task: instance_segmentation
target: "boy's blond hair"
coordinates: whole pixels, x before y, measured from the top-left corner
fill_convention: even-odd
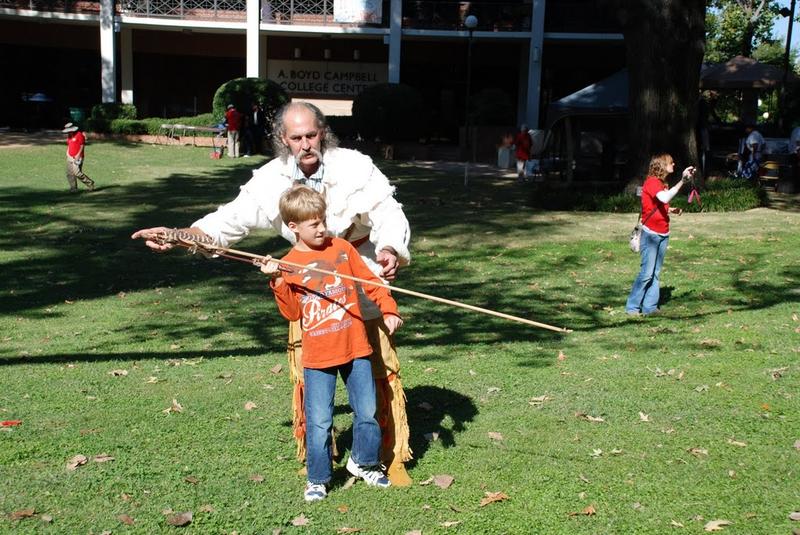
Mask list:
[[[297,185],[283,193],[279,201],[279,212],[282,219],[285,224],[291,222],[298,223],[317,218],[324,219],[327,207],[325,199],[321,194],[306,186],[301,185]]]

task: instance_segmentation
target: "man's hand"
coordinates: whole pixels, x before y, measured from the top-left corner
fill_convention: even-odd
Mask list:
[[[670,207],[669,212],[670,213],[675,215],[680,216],[683,212],[681,208]]]
[[[398,316],[391,314],[384,314],[383,317],[384,322],[390,335],[394,334],[403,324],[403,320]]]
[[[396,252],[387,248],[385,248],[377,253],[376,258],[377,262],[383,266],[381,274],[382,277],[387,280],[392,281],[396,279],[396,275],[399,264]]]
[[[172,249],[174,245],[168,243],[162,244],[155,241],[159,234],[163,234],[172,229],[165,227],[154,227],[152,228],[138,230],[131,235],[131,239],[145,239],[145,245],[155,251],[160,252],[164,252]]]

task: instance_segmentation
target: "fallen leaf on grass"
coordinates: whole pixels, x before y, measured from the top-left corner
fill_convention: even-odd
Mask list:
[[[69,460],[66,466],[67,470],[74,471],[80,466],[85,465],[88,461],[87,457],[79,454],[75,456]]]
[[[53,517],[50,515],[41,515],[40,518],[41,521],[45,523],[52,523],[53,521]]]
[[[301,515],[293,519],[291,522],[292,525],[297,527],[301,526],[305,526],[309,524],[309,519],[303,514],[301,514]]]
[[[707,449],[694,447],[695,448],[690,448],[686,450],[688,452],[696,457],[704,456],[708,456],[708,452]]]
[[[553,400],[552,399],[552,398],[546,395],[541,395],[543,396],[539,396],[532,398],[529,402],[529,404],[533,406],[540,406],[544,404],[545,402]]]
[[[455,479],[454,477],[446,474],[440,474],[420,483],[421,485],[423,484],[428,485],[432,483],[441,489],[445,489],[450,487]]]
[[[176,401],[178,400],[174,399],[172,401],[172,405],[166,409],[165,408],[162,412],[168,415],[171,413],[179,413],[183,412],[183,408],[181,404]]]
[[[594,506],[593,505],[589,505],[579,512],[571,512],[567,515],[572,516],[580,516],[578,515],[591,516],[596,515],[596,510]]]
[[[501,433],[497,432],[488,432],[488,437],[493,440],[499,441],[503,441],[503,437]]]
[[[602,417],[598,417],[592,416],[581,412],[577,412],[576,411],[575,416],[579,418],[590,422],[599,423],[604,423],[605,421]]]
[[[565,361],[567,358],[567,357],[560,349],[557,358],[557,360],[561,362]]]
[[[492,393],[496,393],[500,391],[501,389],[498,387],[490,387],[487,389],[487,393],[491,394]]]
[[[480,507],[483,507],[489,504],[496,502],[504,501],[509,499],[509,496],[502,492],[485,492],[485,496],[480,503]]]
[[[593,449],[591,454],[590,455],[591,457],[595,457],[596,458],[602,456],[603,452],[602,449]]]
[[[159,380],[158,378],[154,376],[150,376],[145,383],[146,384],[155,384],[159,382]]]
[[[459,525],[462,522],[460,521],[447,521],[440,524],[443,527],[447,528]]]
[[[244,409],[248,411],[250,411],[258,407],[257,404],[251,401],[247,401],[244,406]]]
[[[794,444],[794,448],[799,451],[800,451],[800,440],[796,440]]]
[[[670,523],[671,526],[676,527],[683,528],[684,526],[683,524],[674,520],[673,519]]]
[[[270,372],[277,375],[278,374],[282,371],[282,366],[281,364],[277,364],[270,369]]]
[[[115,458],[105,453],[101,453],[101,454],[94,456],[92,459],[93,462],[101,463],[110,462],[115,460]]]
[[[0,423],[0,427],[11,427],[18,426],[22,424],[22,420],[6,420],[1,422]]]
[[[799,512],[796,511],[789,514],[789,519],[793,521],[800,521],[800,512]]]
[[[420,530],[413,530],[405,533],[404,535],[422,535],[422,531]]]
[[[27,518],[33,517],[36,512],[35,508],[28,508],[20,510],[11,513],[9,516],[10,519],[15,521]]]
[[[346,514],[349,510],[349,506],[343,504],[338,507],[337,506],[337,511],[344,514],[345,512]]]
[[[725,520],[713,520],[706,523],[703,529],[708,532],[721,531],[725,526],[732,525],[732,522]]]
[[[184,481],[190,484],[191,484],[195,485],[199,483],[199,479],[196,477],[191,475],[184,478]]]
[[[205,504],[199,508],[199,512],[207,513],[211,513],[215,512],[215,511],[214,507],[209,504]]]
[[[257,474],[251,474],[253,475],[249,476],[249,480],[258,483],[262,483],[265,479],[263,475]]]
[[[640,411],[639,413],[639,417],[640,421],[645,422],[649,422],[651,421],[649,415],[644,413]]]
[[[123,369],[116,369],[108,372],[109,375],[114,376],[126,376],[128,375],[128,371]]]
[[[193,518],[193,513],[190,511],[185,511],[187,512],[178,513],[174,515],[168,516],[166,521],[170,525],[177,527],[182,527],[187,525],[191,523]]]
[[[738,441],[733,439],[729,439],[728,438],[727,443],[738,447],[746,447],[747,443],[740,441]]]
[[[343,528],[336,529],[338,534],[357,533],[363,531],[361,530],[363,529],[359,528],[341,527]]]
[[[133,518],[126,514],[122,514],[116,517],[122,523],[130,526],[134,525],[135,521]]]
[[[343,490],[347,490],[354,486],[356,479],[355,477],[349,477],[347,481],[342,485],[341,489]]]

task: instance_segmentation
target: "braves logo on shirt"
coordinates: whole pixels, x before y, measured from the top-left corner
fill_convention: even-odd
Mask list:
[[[357,304],[350,294],[354,291],[352,284],[348,285],[338,276],[325,274],[305,269],[301,269],[298,273],[301,277],[300,285],[309,290],[300,299],[302,314],[302,327],[312,336],[317,336],[349,327],[352,323],[352,319],[348,315],[348,311]],[[336,266],[323,262],[313,262],[308,267],[323,269],[327,271],[336,271]],[[347,262],[347,254],[342,254],[337,263]]]

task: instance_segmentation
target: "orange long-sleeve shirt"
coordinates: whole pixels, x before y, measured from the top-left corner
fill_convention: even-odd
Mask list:
[[[356,283],[351,280],[298,268],[288,267],[292,272],[282,274],[283,281],[277,280],[270,283],[281,314],[290,321],[300,320],[302,329],[303,367],[319,369],[341,365],[372,353],[358,302]],[[294,248],[282,259],[292,262],[377,282],[383,282],[372,273],[351,244],[339,238],[328,238],[322,250],[300,251]],[[396,303],[387,289],[364,283],[363,289],[369,298],[375,302],[384,314],[399,315]]]

